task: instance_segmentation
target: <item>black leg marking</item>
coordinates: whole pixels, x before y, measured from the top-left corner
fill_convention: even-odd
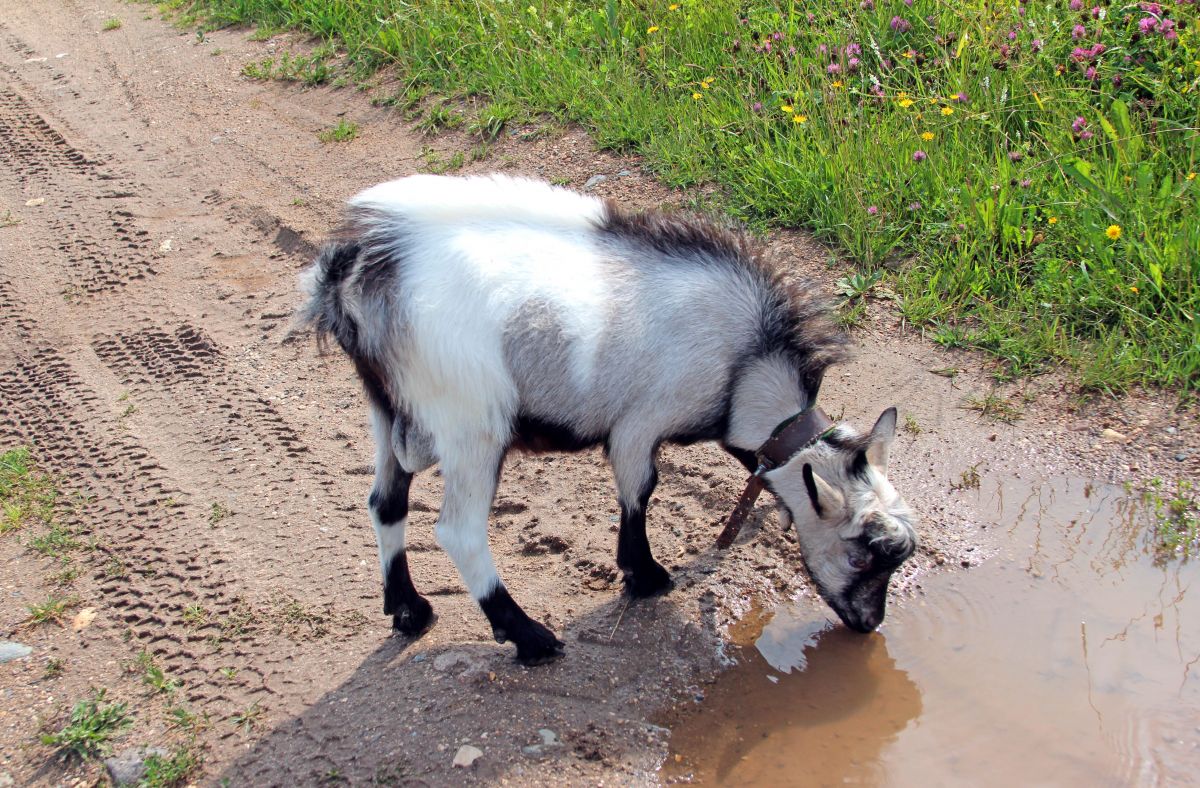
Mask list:
[[[386,525],[398,523],[408,515],[408,500],[412,474],[407,473],[397,467],[391,485],[385,489],[374,488],[370,494],[368,501],[369,507],[375,512],[379,523]]]
[[[417,592],[412,582],[407,562],[406,552],[402,551],[393,558],[389,568],[384,590],[384,613],[393,615],[393,630],[409,637],[418,637],[431,627],[435,619],[432,607],[428,601]]]
[[[528,616],[511,597],[503,585],[498,585],[489,595],[478,602],[491,624],[496,641],[501,644],[510,640],[517,646],[517,661],[527,665],[534,665],[548,662],[562,655],[565,646],[551,631]]]
[[[652,469],[652,474],[635,507],[631,508],[622,503],[617,555],[617,565],[623,572],[626,591],[634,598],[645,598],[668,592],[673,585],[668,572],[653,558],[646,533],[646,507],[658,481],[656,469]]]

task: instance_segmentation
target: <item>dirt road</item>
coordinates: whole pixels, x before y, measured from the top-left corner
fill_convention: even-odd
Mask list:
[[[28,533],[0,538],[0,631],[34,648],[32,657],[0,665],[0,773],[20,784],[89,783],[104,771],[97,762],[60,761],[37,739],[95,686],[128,703],[135,719],[116,746],[189,746],[204,759],[198,780],[242,784],[513,782],[542,783],[654,782],[669,732],[653,723],[672,708],[693,702],[723,662],[724,627],[756,598],[807,597],[793,542],[763,505],[732,551],[715,554],[716,524],[734,502],[743,476],[731,460],[711,447],[665,450],[650,518],[653,550],[676,575],[676,590],[666,598],[626,605],[614,563],[617,509],[609,473],[599,454],[515,458],[507,465],[493,515],[492,542],[501,574],[524,609],[565,636],[568,656],[554,664],[526,670],[498,645],[431,534],[440,495],[432,473],[418,479],[409,533],[414,577],[440,618],[419,642],[390,638],[365,504],[371,460],[362,396],[346,362],[288,334],[297,276],[348,195],[371,183],[420,170],[426,146],[462,150],[470,141],[452,134],[431,142],[353,89],[302,89],[241,78],[242,64],[285,42],[253,43],[242,30],[198,36],[144,16],[150,7],[106,1],[39,4],[0,1],[0,448],[26,444],[77,501],[63,516],[86,544],[71,553],[79,577],[62,577],[62,564],[28,549]],[[1026,416],[1015,426],[993,424],[961,405],[991,388],[979,359],[946,354],[903,332],[884,304],[857,337],[858,361],[831,375],[822,397],[861,425],[895,402],[912,421],[894,454],[896,484],[923,517],[923,547],[898,580],[896,605],[911,601],[929,571],[975,565],[994,551],[988,534],[950,488],[970,467],[1036,475],[1061,468],[1112,480],[1196,474],[1195,420],[1150,397],[1081,412],[1048,379],[1024,386]],[[610,175],[596,192],[632,204],[684,203],[625,160],[593,153],[585,136],[572,132],[507,136],[470,173],[499,168],[582,184],[594,173]],[[792,233],[771,239],[771,251],[827,289],[834,277],[822,249]],[[27,607],[54,593],[98,613],[87,628],[25,625]],[[348,144],[321,144],[316,133],[343,118],[360,123],[362,135]],[[484,753],[468,770],[450,764],[463,743]],[[1128,445],[1097,438],[1107,426],[1139,439]],[[954,378],[929,373],[947,366],[966,370]],[[111,16],[123,19],[120,29],[100,31]],[[147,681],[149,664],[167,683]]]

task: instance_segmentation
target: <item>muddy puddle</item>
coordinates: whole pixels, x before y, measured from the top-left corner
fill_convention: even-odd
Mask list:
[[[1149,512],[1121,488],[1065,479],[1035,488],[1016,480],[984,488],[979,494],[979,518],[1004,530],[1001,554],[968,571],[926,579],[924,597],[891,607],[883,629],[865,638],[834,624],[814,602],[751,616],[732,634],[744,643],[736,666],[721,676],[701,703],[677,710],[666,722],[674,731],[662,779],[710,784],[811,785],[1131,785],[1192,784],[1200,769],[1200,589],[1189,591],[1200,578],[1198,562],[1157,564],[1147,542]]]

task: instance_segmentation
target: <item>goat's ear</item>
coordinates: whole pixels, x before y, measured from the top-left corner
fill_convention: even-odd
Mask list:
[[[790,493],[785,499],[792,505],[795,498],[803,496],[821,520],[837,519],[837,515],[844,510],[844,496],[813,470],[811,464],[802,462],[797,458],[763,475],[777,495],[785,490]]]
[[[872,429],[870,435],[871,442],[866,450],[867,461],[886,476],[889,456],[890,446],[896,435],[897,419],[897,407],[891,407],[883,412]]]

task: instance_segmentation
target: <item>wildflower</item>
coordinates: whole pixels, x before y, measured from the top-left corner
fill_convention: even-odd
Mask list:
[[[1031,51],[1035,53],[1041,51],[1044,45],[1043,39],[1034,39],[1031,43]]]
[[[1195,180],[1197,176],[1197,172],[1189,172],[1186,177],[1186,181],[1191,181]]]
[[[1013,162],[1019,162],[1023,157],[1023,152],[1016,150],[1010,150],[1008,154],[1008,158]]]
[[[1139,289],[1135,286],[1130,286],[1129,288],[1130,292],[1134,293],[1135,294],[1139,293]]]
[[[1021,179],[1020,184],[1021,188],[1026,189],[1030,188],[1032,184],[1032,179]]]
[[[878,207],[874,205],[870,205],[866,210],[868,215],[873,216],[877,215],[879,211]]]
[[[1082,9],[1083,5],[1082,0],[1070,0],[1069,7],[1071,11],[1078,11]]]
[[[835,80],[831,83],[831,87],[837,89],[844,87],[844,84],[842,80]]]
[[[1058,222],[1058,218],[1055,216],[1050,216],[1047,221],[1050,225],[1054,225]]]
[[[890,26],[893,31],[897,33],[905,33],[911,30],[912,24],[902,17],[898,16],[894,16],[890,21]]]
[[[904,98],[899,100],[898,104],[903,108],[907,108],[912,106],[915,103],[912,99]]]
[[[1091,81],[1096,81],[1098,78],[1098,73],[1095,67],[1089,66],[1085,72],[1085,78]]]
[[[1086,130],[1080,133],[1079,138],[1082,141],[1088,141],[1094,137],[1094,133],[1089,130]]]
[[[912,59],[914,56],[914,51],[910,49],[900,55],[906,59]]]
[[[797,124],[803,124],[807,122],[808,118],[805,114],[797,114],[793,116],[793,122]]]
[[[858,69],[860,65],[861,61],[858,57],[850,57],[847,63],[848,70],[854,71]]]
[[[965,104],[969,102],[969,98],[966,93],[960,91],[952,96],[951,100],[958,103]]]
[[[659,26],[651,26],[647,28],[647,34],[654,34],[660,30]]]
[[[948,117],[954,114],[954,109],[949,106],[944,106],[941,110],[941,114]]]
[[[921,210],[922,206],[920,202],[914,201],[907,206],[907,209],[911,212],[916,212]]]
[[[699,100],[702,98],[702,94],[699,92],[693,92],[692,95],[693,100]]]
[[[926,131],[921,134],[921,139],[926,142],[931,141],[936,137],[932,132]]]
[[[1121,237],[1122,229],[1119,225],[1113,224],[1106,229],[1105,233],[1108,238],[1115,241]]]
[[[790,113],[794,112],[793,106],[789,104],[784,104],[780,106],[781,111],[791,114]]]
[[[913,161],[919,163],[924,161],[928,158],[926,153],[922,150],[916,150],[912,155]]]
[[[681,7],[679,3],[674,3],[668,6],[669,10],[670,11],[677,11]]]
[[[844,52],[846,56],[851,57],[856,56],[861,54],[861,46],[857,43],[851,43],[845,47]]]
[[[865,11],[871,11],[875,9],[875,5],[873,0],[863,0],[860,4],[860,8]]]
[[[757,113],[761,111],[763,107],[762,102],[755,102],[752,106],[752,111]]]
[[[832,63],[827,66],[827,73],[832,74],[830,75],[840,73],[841,69],[840,65],[836,63]]]
[[[1071,35],[1073,39],[1080,39],[1086,36],[1087,31],[1085,27],[1081,24],[1076,24],[1072,29]]]

